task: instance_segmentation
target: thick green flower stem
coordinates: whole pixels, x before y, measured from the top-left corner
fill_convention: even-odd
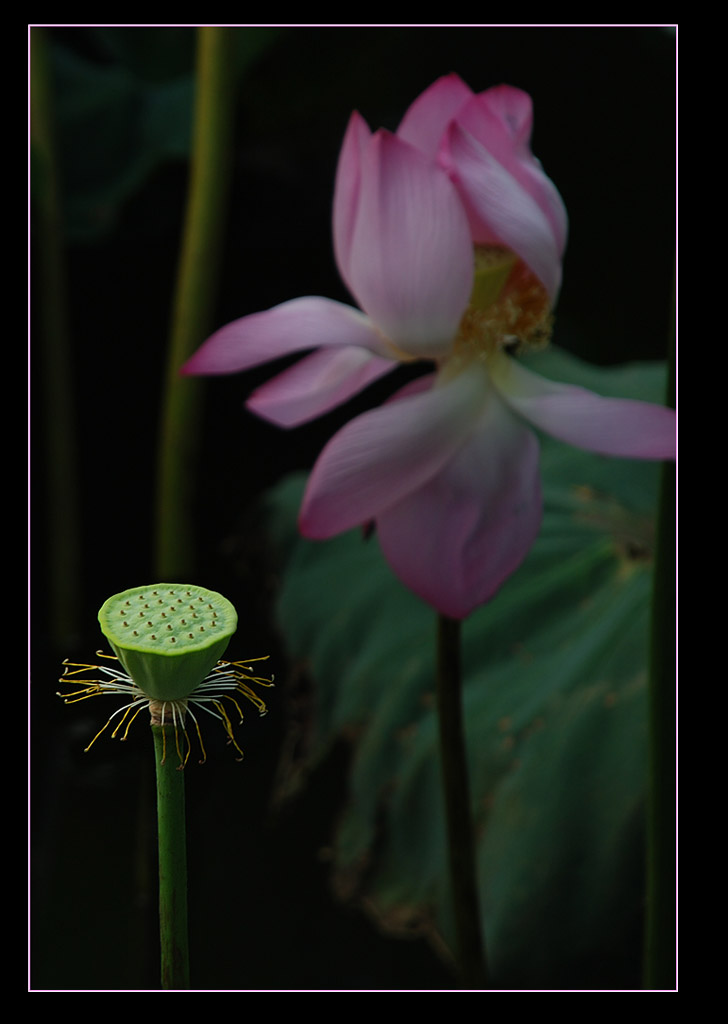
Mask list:
[[[187,878],[184,774],[175,755],[176,748],[175,731],[171,725],[153,725],[152,730],[154,736],[157,788],[159,870],[159,904],[162,989],[189,990],[189,962],[187,908]]]
[[[156,549],[157,575],[165,579],[184,578],[194,569],[193,521],[197,452],[202,393],[200,380],[179,377],[179,368],[211,332],[230,177],[235,89],[234,61],[235,29],[202,26],[198,30],[197,83],[189,189],[175,295],[162,416],[158,466]]]
[[[437,704],[439,725],[441,767],[446,818],[451,896],[458,947],[458,961],[463,986],[472,989],[485,989],[487,976],[484,944],[482,939],[475,859],[474,833],[469,788],[466,747],[463,720],[460,643],[460,622],[441,615],[438,619],[437,674]]]

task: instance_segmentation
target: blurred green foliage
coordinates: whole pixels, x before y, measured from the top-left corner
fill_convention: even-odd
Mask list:
[[[93,241],[114,228],[123,202],[135,194],[157,167],[170,160],[186,161],[189,155],[194,97],[195,30],[187,28],[122,28],[98,27],[87,29],[84,34],[58,34],[52,48],[57,125],[64,192],[65,230],[70,241]],[[275,40],[279,32],[275,27],[235,32],[237,74],[241,77]]]

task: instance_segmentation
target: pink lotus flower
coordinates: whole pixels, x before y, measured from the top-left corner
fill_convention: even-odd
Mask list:
[[[638,401],[608,399],[536,376],[512,357],[513,349],[545,342],[550,332],[550,311],[559,287],[568,220],[560,196],[530,151],[531,101],[525,93],[505,85],[476,95],[454,74],[436,81],[410,108],[395,135],[381,129],[372,134],[358,112],[351,116],[338,163],[333,219],[335,253],[340,273],[363,311],[318,296],[297,299],[231,323],[212,336],[182,369],[185,374],[232,373],[307,348],[316,350],[257,390],[247,403],[257,414],[288,428],[334,408],[401,363],[425,358],[435,364],[435,372],[407,385],[382,406],[351,420],[324,448],[309,479],[300,514],[300,531],[309,538],[326,538],[375,520],[381,549],[398,578],[443,614],[460,619],[491,597],[524,558],[540,530],[541,512],[538,442],[528,423],[568,443],[609,455],[655,459],[674,458],[674,412]]]

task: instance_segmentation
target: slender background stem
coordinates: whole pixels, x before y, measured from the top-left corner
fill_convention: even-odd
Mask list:
[[[156,767],[157,789],[159,868],[159,905],[162,989],[188,989],[190,984],[187,908],[187,874],[184,772],[180,770],[176,757],[174,729],[169,726],[153,726]]]
[[[667,462],[662,468],[662,473],[655,556],[651,634],[649,697],[650,744],[649,749],[649,778],[647,828],[647,906],[644,985],[651,989],[672,989],[676,987],[676,657],[675,602],[676,592],[675,547],[676,542],[675,465]],[[675,352],[673,343],[670,355],[667,405],[675,407]]]
[[[200,434],[202,383],[199,379],[179,377],[179,368],[211,332],[229,188],[235,97],[234,53],[235,29],[204,27],[198,28],[197,85],[189,191],[175,297],[162,416],[158,468],[157,523],[157,576],[163,579],[179,579],[194,571],[194,538],[193,527],[198,438]]]
[[[442,776],[448,838],[448,854],[453,911],[458,944],[459,964],[463,985],[468,988],[485,988],[487,978],[484,943],[482,939],[475,858],[474,833],[471,807],[463,716],[460,643],[461,622],[439,615],[438,622],[437,674],[437,698]]]
[[[75,404],[75,388],[71,368],[62,208],[58,171],[50,48],[45,30],[35,26],[31,31],[31,111],[34,289],[37,324],[34,328],[42,370],[41,402],[45,411],[46,523],[49,603],[52,635],[61,650],[75,640],[79,632],[81,546],[78,509],[77,448],[73,419]]]

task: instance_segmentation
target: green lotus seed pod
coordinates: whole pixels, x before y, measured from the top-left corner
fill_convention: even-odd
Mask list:
[[[187,698],[219,661],[237,627],[237,614],[233,605],[219,593],[193,585],[157,584],[150,586],[133,588],[109,598],[100,609],[98,617],[101,628],[124,668],[144,694],[158,701],[178,701]]]

